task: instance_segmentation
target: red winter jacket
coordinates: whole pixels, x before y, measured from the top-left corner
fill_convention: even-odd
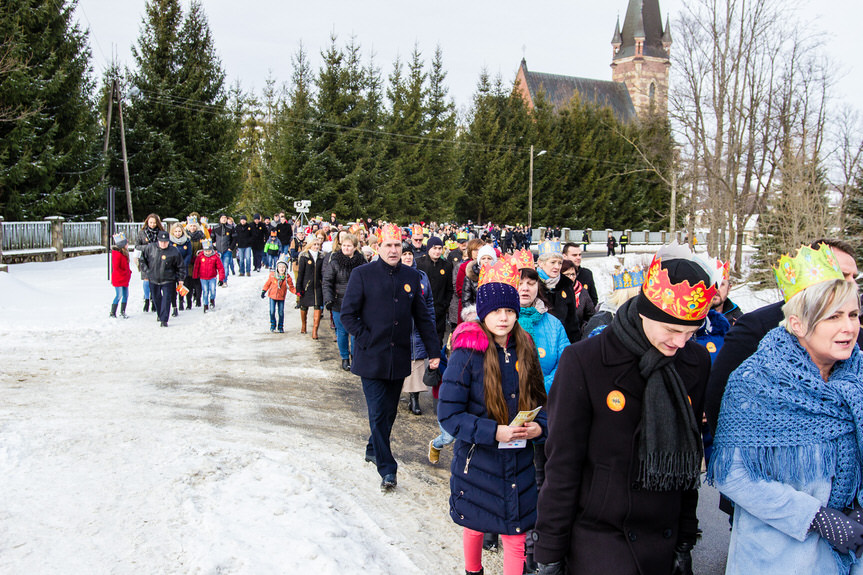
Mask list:
[[[218,253],[214,251],[211,255],[207,256],[202,250],[198,255],[195,261],[192,278],[207,280],[213,279],[218,275],[220,281],[225,281],[225,271],[222,262]]]
[[[131,274],[129,259],[128,255],[124,254],[120,249],[112,249],[112,254],[111,259],[112,263],[111,280],[112,286],[117,287],[128,287],[130,282]]]

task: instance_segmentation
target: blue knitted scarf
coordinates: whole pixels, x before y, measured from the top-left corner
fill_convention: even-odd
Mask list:
[[[778,326],[763,338],[756,353],[743,362],[730,378],[724,394],[708,472],[708,482],[723,482],[727,477],[737,448],[751,480],[770,480],[799,484],[832,477],[831,492],[827,506],[839,510],[852,506],[860,488],[863,445],[863,359],[857,346],[848,360],[836,362],[826,383],[806,351],[794,336]],[[852,559],[834,552],[842,573],[848,573]]]

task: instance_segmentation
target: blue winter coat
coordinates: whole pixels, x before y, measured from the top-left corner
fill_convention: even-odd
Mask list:
[[[421,277],[422,295],[422,302],[428,310],[430,315],[434,318],[434,301],[430,282],[426,273],[421,270],[417,269],[414,261],[413,269],[417,270]],[[416,327],[416,321],[412,322],[413,328],[411,334],[411,360],[427,359],[428,355],[420,334]]]
[[[429,357],[437,357],[441,352],[433,318],[421,297],[422,291],[419,272],[398,262],[395,266],[388,265],[382,258],[357,268],[351,273],[342,303],[340,318],[345,329],[356,338],[357,344],[351,368],[353,374],[372,379],[402,380],[411,373],[411,333],[414,320]]]
[[[488,339],[477,323],[465,322],[458,327],[453,337],[453,347],[440,389],[438,417],[442,427],[456,438],[451,469],[450,515],[455,523],[477,531],[513,535],[526,533],[536,523],[538,494],[536,482],[532,442],[522,449],[499,449],[495,438],[498,423],[490,418],[485,406],[483,362]],[[502,377],[502,385],[511,421],[518,412],[518,379],[515,344],[511,337],[507,347],[510,356],[507,362],[503,348],[496,344]],[[543,408],[535,420],[542,427],[543,433],[535,442],[544,441],[547,433],[546,413]]]
[[[534,340],[543,374],[546,393],[549,392],[556,373],[557,366],[564,349],[570,344],[566,331],[562,323],[554,316],[547,312],[540,314],[540,318],[528,332]],[[527,318],[522,314],[519,318],[519,323],[527,330]]]
[[[187,240],[181,244],[174,241],[174,239],[172,236],[171,243],[179,252],[184,261],[184,265],[188,268],[191,263],[192,257],[194,253],[192,245],[192,241]]]

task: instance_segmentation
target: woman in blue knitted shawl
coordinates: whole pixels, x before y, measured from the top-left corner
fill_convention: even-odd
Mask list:
[[[709,481],[735,503],[726,574],[846,574],[863,570],[856,557],[863,553],[863,518],[858,501],[861,479],[861,446],[863,442],[863,362],[856,341],[859,328],[857,288],[826,268],[804,264],[799,255],[783,270],[790,270],[788,278],[802,285],[804,275],[826,279],[797,292],[776,273],[786,295],[785,320],[762,339],[757,351],[732,374],[724,394],[708,473]],[[821,254],[827,262],[832,261],[832,254]]]

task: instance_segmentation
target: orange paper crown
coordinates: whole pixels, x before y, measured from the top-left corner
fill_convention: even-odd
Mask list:
[[[411,227],[411,231],[412,235],[423,236],[424,232],[423,233],[423,228],[419,225],[415,225]]]
[[[728,281],[730,278],[730,260],[724,263],[720,260],[716,258],[717,273],[717,277],[721,270],[721,276],[722,280]]]
[[[672,284],[667,271],[661,268],[662,257],[656,256],[649,267],[646,280],[642,287],[643,293],[652,304],[666,313],[678,319],[688,321],[695,321],[704,319],[709,311],[711,302],[717,291],[715,284],[711,284],[708,288],[703,281],[691,287],[687,279],[678,284]]]
[[[517,289],[520,282],[520,273],[515,261],[511,256],[501,256],[494,265],[484,265],[480,271],[479,279],[477,287],[490,283],[501,283],[510,285]]]
[[[402,238],[401,229],[395,224],[386,224],[380,228],[378,233],[381,244],[387,241],[396,241],[401,242]]]
[[[531,251],[527,249],[522,249],[515,252],[515,259],[518,270],[521,270],[526,268],[531,269],[535,269],[534,259]]]

